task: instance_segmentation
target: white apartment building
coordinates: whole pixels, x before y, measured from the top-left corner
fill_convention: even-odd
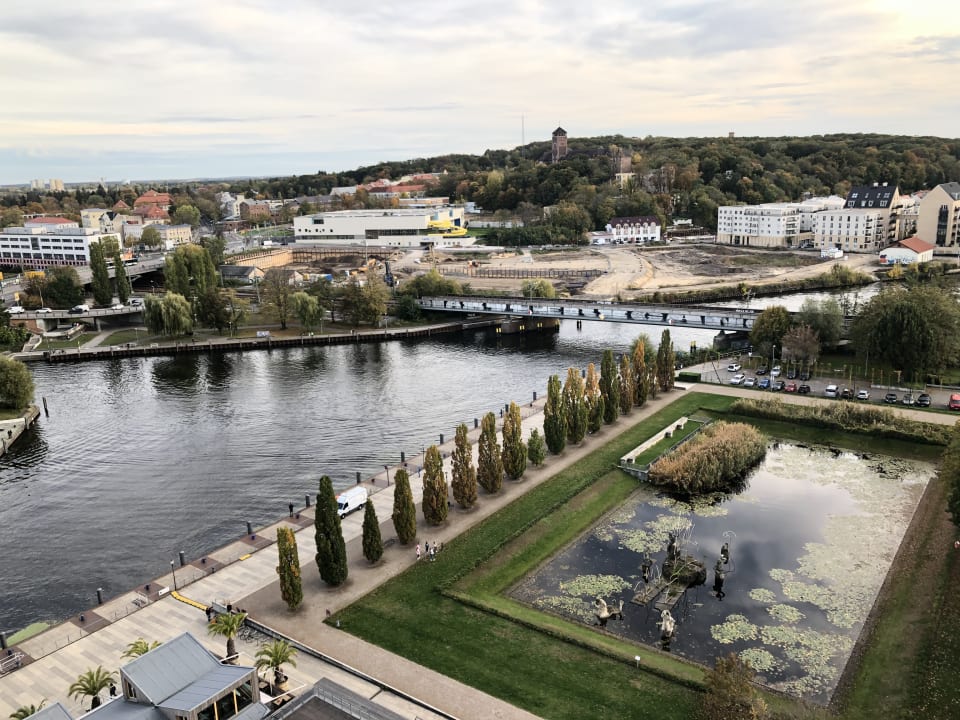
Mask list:
[[[845,203],[845,198],[838,196],[832,195],[827,197],[812,197],[797,204],[799,212],[799,228],[801,235],[808,235],[807,239],[812,241],[812,234],[814,230],[815,218],[816,213],[828,210],[838,210],[844,207]]]
[[[633,217],[618,217],[611,219],[606,228],[607,232],[613,237],[613,242],[637,244],[642,244],[652,242],[659,242],[661,238],[661,226],[659,218],[655,216],[635,216]]]
[[[81,228],[72,223],[73,227],[10,227],[0,230],[0,265],[22,266],[25,270],[40,269],[56,266],[87,266],[90,261],[89,244],[100,241],[101,233],[94,228]]]
[[[846,252],[877,252],[887,245],[888,220],[889,214],[885,214],[882,209],[845,209],[816,213],[813,237],[814,246],[822,250],[830,248],[838,248]]]
[[[771,248],[796,247],[802,243],[800,231],[800,211],[797,203],[767,203],[759,205],[722,206],[718,208],[717,242],[732,245]]]
[[[852,210],[879,210],[882,226],[880,248],[904,238],[903,230],[900,225],[900,216],[903,209],[903,202],[897,186],[890,186],[886,183],[874,183],[873,185],[853,187],[846,197],[845,209]]]
[[[369,244],[378,246],[415,247],[426,245],[438,247],[456,247],[473,244],[473,238],[465,234],[464,207],[451,206],[440,208],[416,209],[369,209],[337,211],[294,217],[294,242],[308,244],[347,245]]]
[[[916,234],[923,240],[934,245],[939,249],[960,247],[960,182],[951,182],[939,185],[925,194],[919,204]]]
[[[191,226],[186,224],[178,225],[146,224],[144,225],[125,225],[124,239],[136,243],[140,241],[143,231],[148,227],[152,227],[159,233],[161,241],[161,250],[171,250],[180,245],[192,242],[193,238],[193,232]]]

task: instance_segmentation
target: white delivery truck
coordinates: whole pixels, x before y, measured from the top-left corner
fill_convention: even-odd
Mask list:
[[[337,496],[338,515],[342,518],[353,511],[363,507],[366,503],[368,498],[368,493],[366,488],[362,487],[356,487],[345,491]]]

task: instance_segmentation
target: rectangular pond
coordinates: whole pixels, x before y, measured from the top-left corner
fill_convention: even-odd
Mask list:
[[[604,629],[627,640],[658,646],[711,667],[716,657],[733,652],[750,661],[761,683],[824,704],[831,696],[927,484],[935,472],[933,463],[775,441],[743,492],[730,496],[716,496],[688,504],[641,487],[630,499],[511,590],[514,599],[586,624],[597,624],[594,602],[599,597],[615,609],[623,602],[622,619],[610,618]],[[677,626],[669,642],[663,642],[660,625],[666,594],[654,591],[667,556],[671,533],[676,539],[675,554],[704,566],[707,582],[687,588],[670,609]],[[720,559],[723,543],[730,549],[726,564]],[[718,560],[723,582],[716,583]]]

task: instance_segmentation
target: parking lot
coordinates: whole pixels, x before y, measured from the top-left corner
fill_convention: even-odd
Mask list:
[[[839,373],[834,376],[815,375],[808,377],[777,365],[770,367],[757,357],[745,357],[738,361],[735,357],[684,368],[685,372],[699,372],[703,382],[740,387],[759,393],[807,395],[811,397],[845,399],[865,403],[907,406],[944,410],[948,408],[951,395],[960,391],[948,388],[928,388],[920,390],[899,386],[883,386],[849,380]]]

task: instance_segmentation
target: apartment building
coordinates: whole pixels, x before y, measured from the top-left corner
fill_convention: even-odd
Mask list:
[[[939,185],[926,193],[920,202],[915,234],[923,240],[934,245],[938,250],[948,248],[955,249],[960,246],[960,182],[952,182]]]

